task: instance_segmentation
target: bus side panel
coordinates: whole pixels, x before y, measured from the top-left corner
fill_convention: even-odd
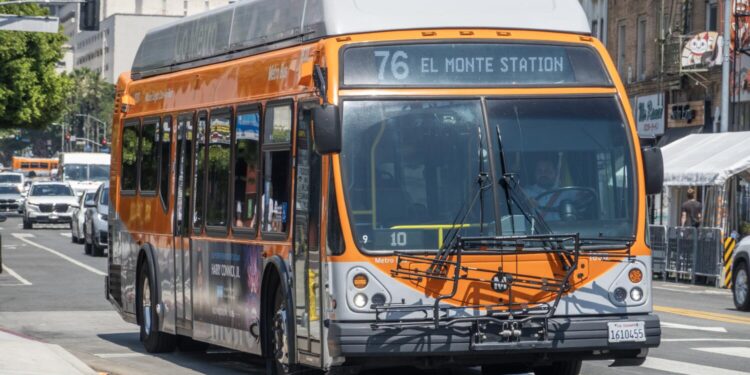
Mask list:
[[[260,331],[260,305],[261,279],[263,263],[263,246],[255,244],[220,242],[201,238],[192,240],[193,251],[192,264],[194,279],[192,283],[193,289],[192,309],[193,313],[193,339],[255,354],[262,354],[258,335]]]

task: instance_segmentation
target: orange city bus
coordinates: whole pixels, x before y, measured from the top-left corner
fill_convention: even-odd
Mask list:
[[[30,177],[39,176],[50,176],[52,171],[58,168],[58,160],[53,158],[41,158],[23,157],[13,156],[12,163],[13,170],[22,172]]]
[[[434,0],[429,2],[329,0],[257,0],[237,3],[149,31],[139,48],[131,72],[121,75],[116,88],[111,175],[110,246],[106,296],[125,320],[140,325],[141,340],[149,352],[167,352],[180,345],[213,344],[265,357],[269,374],[286,374],[310,368],[335,373],[388,366],[481,366],[485,374],[532,371],[538,374],[578,374],[583,360],[610,359],[617,365],[638,365],[661,340],[659,321],[652,311],[651,252],[647,242],[646,197],[661,189],[661,152],[640,146],[626,93],[604,45],[591,36],[585,16],[577,0],[504,1]]]

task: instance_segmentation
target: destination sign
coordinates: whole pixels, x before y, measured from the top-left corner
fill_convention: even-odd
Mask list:
[[[458,44],[423,44],[350,47],[344,51],[344,86],[389,86],[434,87],[451,86],[486,87],[509,86],[561,86],[565,85],[612,86],[599,56],[591,48],[572,46],[525,44],[510,44],[462,43]]]

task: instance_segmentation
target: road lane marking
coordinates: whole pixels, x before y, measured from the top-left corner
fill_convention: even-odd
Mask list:
[[[750,348],[746,347],[708,347],[706,348],[693,348],[691,349],[696,350],[716,354],[726,355],[745,358],[750,358]]]
[[[22,277],[17,273],[6,265],[3,265],[3,272],[7,272],[7,273],[15,278],[23,285],[32,285],[32,283]]]
[[[103,353],[93,354],[96,356],[103,359],[120,358],[122,358],[141,357],[146,355],[142,353],[133,352],[129,352],[131,353]]]
[[[721,290],[690,290],[683,288],[662,287],[658,286],[652,286],[653,289],[669,291],[681,293],[693,294],[706,295],[731,295],[731,291]]]
[[[689,325],[666,322],[660,322],[662,328],[682,329],[687,330],[704,331],[708,332],[727,333],[726,329],[722,327],[705,327]]]
[[[700,319],[717,321],[738,324],[750,325],[750,318],[726,314],[714,313],[702,311],[662,306],[654,306],[654,311],[664,313],[666,313],[684,316]]]
[[[731,370],[679,361],[670,360],[652,357],[650,355],[640,367],[661,371],[687,375],[703,374],[720,375],[747,375],[748,372]]]
[[[85,264],[57,251],[32,241],[27,238],[34,236],[30,234],[25,234],[13,233],[12,235],[16,238],[22,241],[38,248],[46,251],[58,256],[71,263],[89,271],[95,274],[102,276],[106,276],[107,274],[103,272]]]

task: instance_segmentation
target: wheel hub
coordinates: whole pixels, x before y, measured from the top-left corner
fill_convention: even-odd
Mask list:
[[[739,305],[741,305],[746,303],[748,296],[748,276],[747,272],[744,268],[739,270],[735,278],[735,297]]]
[[[144,329],[147,335],[151,332],[151,318],[152,317],[151,310],[152,306],[151,305],[150,286],[149,279],[146,277],[143,282],[142,289],[142,293],[141,300],[142,304]]]

